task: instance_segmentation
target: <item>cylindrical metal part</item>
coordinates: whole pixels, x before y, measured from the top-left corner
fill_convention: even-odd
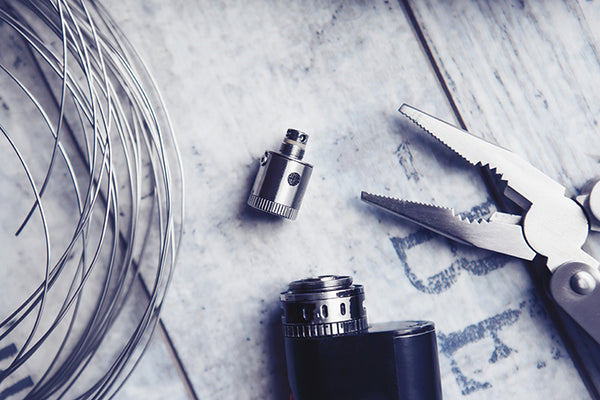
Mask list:
[[[293,129],[288,129],[279,152],[267,151],[260,160],[260,167],[247,202],[251,206],[262,211],[292,220],[296,219],[305,192],[312,173],[312,165],[302,161],[309,135]]]
[[[596,222],[600,221],[600,179],[597,179],[593,184],[589,190],[588,203],[588,208],[592,218],[594,218]]]
[[[292,282],[289,286],[289,290],[281,294],[283,331],[286,337],[317,337],[341,335],[363,331],[367,328],[366,311],[364,305],[364,290],[362,285],[352,285],[352,278],[348,276],[338,276],[329,275]]]
[[[442,394],[434,323],[426,321],[407,321],[378,324],[368,327],[364,305],[364,290],[362,286],[353,284],[351,277],[327,275],[293,282],[289,285],[289,289],[281,294],[282,317],[288,374],[294,400],[357,400],[374,399],[397,400],[442,400]],[[337,323],[352,329],[332,332]]]

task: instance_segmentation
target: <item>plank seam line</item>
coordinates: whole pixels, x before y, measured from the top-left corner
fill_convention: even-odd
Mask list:
[[[410,5],[408,0],[399,0],[400,5],[403,9],[416,36],[430,64],[434,71],[437,80],[440,85],[456,119],[459,125],[463,130],[467,131],[466,125],[460,113],[441,71],[422,30]],[[513,207],[508,204],[495,182],[494,178],[489,170],[481,166],[481,173],[488,191],[498,208],[502,211],[513,211]]]
[[[399,0],[400,5],[403,9],[406,15],[429,62],[434,71],[436,78],[442,89],[461,128],[467,130],[463,119],[452,96],[452,95],[431,50],[422,30],[410,5],[408,0]]]
[[[195,400],[200,400],[195,390],[190,378],[186,370],[173,342],[161,317],[159,321],[160,328],[165,336],[173,355],[175,359],[180,372],[185,380],[187,384],[187,388]],[[145,288],[145,284],[143,281],[142,283]]]

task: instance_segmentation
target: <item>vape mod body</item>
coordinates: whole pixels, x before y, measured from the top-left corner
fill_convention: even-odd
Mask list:
[[[364,291],[362,285],[353,285],[351,277],[324,276],[290,283],[290,289],[281,295],[288,376],[295,400],[436,400],[442,398],[434,323],[424,321],[411,321],[393,322],[368,326],[364,304]]]

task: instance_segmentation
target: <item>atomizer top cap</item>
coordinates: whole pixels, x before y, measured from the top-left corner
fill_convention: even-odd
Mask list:
[[[364,296],[364,289],[362,285],[357,284],[353,284],[353,279],[349,276],[323,275],[321,276],[308,278],[291,282],[287,291],[281,293],[281,301],[286,302],[295,302],[312,301],[328,299],[336,299],[346,298],[359,295]]]
[[[341,289],[351,287],[353,280],[351,276],[321,275],[323,276],[313,277],[295,281],[290,283],[289,288],[291,290],[299,292],[305,292],[320,291]]]
[[[285,337],[318,337],[348,335],[367,331],[368,327],[364,302],[365,295],[362,285],[355,285],[349,276],[324,275],[291,282],[287,291],[281,293],[282,322]]]
[[[280,153],[298,160],[302,160],[305,152],[306,146],[310,135],[295,129],[288,129],[285,137],[280,147]]]

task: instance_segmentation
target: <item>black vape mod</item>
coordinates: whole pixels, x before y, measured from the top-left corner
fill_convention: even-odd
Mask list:
[[[364,304],[364,287],[352,283],[352,278],[347,276],[321,276],[293,282],[289,285],[289,289],[281,294],[282,317],[288,374],[294,400],[437,400],[442,398],[434,323],[425,321],[411,321],[393,322],[368,326]]]

